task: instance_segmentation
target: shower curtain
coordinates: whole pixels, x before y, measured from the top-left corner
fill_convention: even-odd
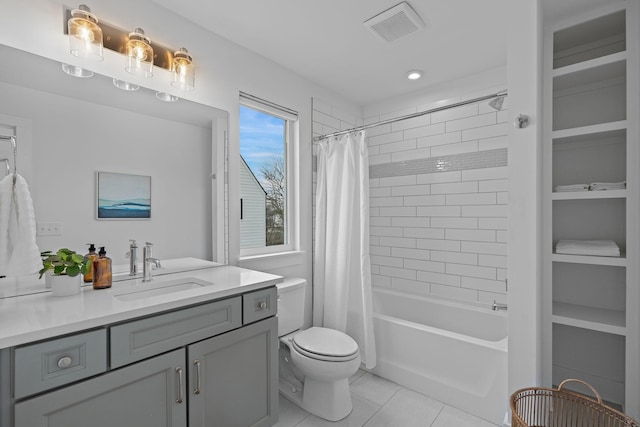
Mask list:
[[[314,325],[327,327],[347,333],[358,343],[362,361],[369,370],[376,365],[376,354],[373,329],[370,262],[369,251],[369,176],[368,153],[364,131],[323,140],[318,145],[318,156],[316,202],[313,317]]]

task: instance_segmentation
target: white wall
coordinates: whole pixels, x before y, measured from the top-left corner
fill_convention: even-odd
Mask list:
[[[518,114],[530,115],[531,123],[525,130],[510,126],[509,139],[514,142],[509,152],[509,196],[510,200],[509,247],[509,288],[508,303],[511,314],[508,318],[509,340],[509,393],[521,388],[540,385],[542,381],[541,340],[541,285],[542,281],[541,252],[541,208],[542,86],[542,21],[540,1],[516,0],[509,3],[510,17],[508,24],[508,77],[510,105],[509,123],[513,123]]]
[[[237,177],[239,172],[239,91],[246,92],[298,111],[300,143],[296,150],[297,176],[301,196],[299,205],[294,208],[296,225],[299,231],[297,242],[298,251],[290,255],[248,260],[240,265],[281,274],[311,278],[311,192],[305,190],[311,188],[311,97],[318,96],[340,106],[354,107],[338,95],[313,84],[272,62],[171,13],[150,1],[96,0],[89,5],[101,20],[122,28],[142,27],[153,40],[170,47],[186,47],[193,56],[196,64],[196,91],[183,94],[168,85],[168,71],[155,69],[154,78],[144,81],[133,79],[123,69],[121,55],[106,50],[104,62],[82,65],[99,73],[139,83],[152,89],[165,91],[198,102],[229,111],[229,176]],[[15,47],[60,61],[69,61],[68,42],[63,33],[63,2],[59,0],[13,0],[3,3],[0,19],[0,43]],[[229,245],[230,263],[239,263],[239,179],[231,179],[229,183],[230,200],[229,213]]]

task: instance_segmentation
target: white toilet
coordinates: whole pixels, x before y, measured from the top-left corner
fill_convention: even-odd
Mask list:
[[[277,285],[278,295],[278,334],[280,338],[280,393],[310,413],[330,421],[337,421],[347,416],[352,411],[352,405],[348,379],[358,370],[361,360],[357,343],[349,336],[339,331],[327,328],[317,327],[301,330],[304,320],[306,280],[298,278],[286,278],[283,283]]]

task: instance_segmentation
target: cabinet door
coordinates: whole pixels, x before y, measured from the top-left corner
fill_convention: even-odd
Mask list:
[[[152,427],[170,426],[175,427],[186,426],[186,403],[185,386],[186,376],[184,372],[185,354],[184,349],[180,349],[80,383],[15,404],[15,427],[31,427],[35,426],[64,427],[80,426],[103,427],[123,426]]]
[[[190,376],[189,381],[189,427],[210,427],[214,426],[227,427],[272,426],[277,421],[278,403],[278,380],[277,357],[278,346],[277,327],[277,319],[273,317],[201,342],[188,347]]]

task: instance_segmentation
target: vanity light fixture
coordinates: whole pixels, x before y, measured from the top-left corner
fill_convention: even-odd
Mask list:
[[[184,47],[183,47],[174,53],[171,85],[182,90],[189,91],[194,90],[195,75],[192,58]]]
[[[174,95],[169,94],[169,93],[157,91],[155,96],[158,99],[165,102],[175,102],[179,100],[179,97]]]
[[[423,72],[419,70],[412,70],[407,73],[407,78],[410,80],[417,80],[421,78]]]
[[[114,78],[113,81],[114,86],[122,90],[127,91],[136,91],[140,89],[140,85],[130,83],[126,81]]]
[[[168,71],[171,75],[167,79],[173,87],[186,91],[192,91],[195,87],[195,70],[192,57],[184,47],[177,50],[152,42],[141,28],[135,28],[134,32],[128,33],[109,23],[97,19],[87,6],[83,4],[76,9],[64,8],[64,15],[67,25],[64,29],[69,38],[70,50],[73,58],[62,65],[63,72],[76,77],[92,77],[93,71],[84,67],[93,68],[85,60],[90,59],[98,61],[103,61],[103,49],[125,56],[125,70],[138,78],[142,77],[149,78],[153,77],[154,66]],[[140,80],[132,79],[136,84],[117,78],[112,83],[121,90],[134,91],[139,89]],[[157,97],[165,101],[176,102],[180,98],[160,90]]]
[[[154,56],[153,49],[150,44],[150,39],[146,36],[141,28],[136,28],[133,32],[129,34],[129,39],[125,46],[126,65],[125,70],[134,75],[148,78],[153,76],[153,62]]]
[[[71,11],[71,16],[67,22],[67,30],[69,38],[70,48],[70,53],[79,58],[90,59],[96,61],[103,61],[103,34],[102,30],[98,24],[98,20],[86,5],[80,5],[78,8]]]

